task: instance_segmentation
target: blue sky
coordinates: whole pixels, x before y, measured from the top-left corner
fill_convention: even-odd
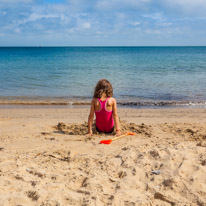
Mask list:
[[[112,0],[0,0],[0,46],[94,46],[167,46],[184,45],[182,46],[193,45],[206,45],[206,0]]]

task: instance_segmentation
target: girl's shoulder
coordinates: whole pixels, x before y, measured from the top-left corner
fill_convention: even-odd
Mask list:
[[[94,103],[99,100],[96,99],[98,98],[95,98],[93,97],[91,102]]]
[[[93,98],[92,100],[92,104],[97,105],[95,104],[99,104],[99,102],[98,98]]]
[[[110,97],[108,100],[108,103],[111,105],[115,103],[116,103],[116,99],[114,97]]]

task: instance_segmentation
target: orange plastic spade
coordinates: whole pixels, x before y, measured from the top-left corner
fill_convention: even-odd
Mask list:
[[[135,133],[129,132],[127,133],[126,133],[122,135],[111,139],[106,140],[102,140],[101,139],[100,144],[111,144],[111,142],[121,138],[125,136],[132,135],[137,135]]]

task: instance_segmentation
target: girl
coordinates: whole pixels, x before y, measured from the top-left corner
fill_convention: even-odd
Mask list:
[[[113,95],[113,89],[111,84],[108,80],[104,79],[101,79],[97,84],[94,91],[93,100],[92,98],[90,113],[88,119],[88,132],[87,136],[91,136],[92,134],[92,126],[94,115],[95,112],[96,120],[96,128],[98,132],[111,133],[114,131],[114,125],[115,123],[116,131],[116,136],[122,135],[121,134],[119,120],[117,113],[117,107],[116,100],[112,97]]]

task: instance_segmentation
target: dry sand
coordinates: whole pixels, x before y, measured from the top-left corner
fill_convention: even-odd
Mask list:
[[[85,206],[104,206],[164,205],[194,205],[201,206],[206,205],[206,109],[131,109],[119,108],[119,114],[123,131],[136,131],[136,136],[128,136],[113,142],[109,145],[98,144],[101,139],[111,139],[111,135],[96,134],[91,138],[87,138],[83,135],[87,131],[86,124],[89,108],[32,108],[15,108],[0,109],[0,206],[35,205],[40,206],[68,206],[72,205]],[[152,174],[157,170],[160,174]]]

